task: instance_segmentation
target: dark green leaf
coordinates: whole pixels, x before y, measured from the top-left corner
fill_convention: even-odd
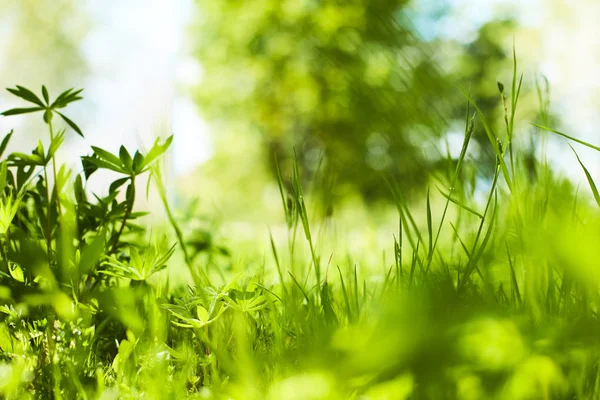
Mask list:
[[[429,249],[429,256],[431,257],[433,250],[433,241],[432,220],[432,216],[430,198],[430,191],[428,187],[427,194],[426,204],[427,212],[427,227],[428,231]]]
[[[115,167],[119,167],[123,170],[123,165],[121,161],[118,157],[107,151],[103,149],[98,147],[92,146],[92,148],[96,156],[100,159],[114,165]]]
[[[66,104],[62,105],[61,101],[62,102],[64,98],[66,98],[73,89],[74,88],[69,89],[60,94],[51,105],[51,108],[62,108],[66,106]]]
[[[120,146],[119,153],[119,157],[122,163],[129,172],[132,173],[133,171],[133,161],[129,153],[125,147],[124,146]]]
[[[7,178],[7,174],[8,170],[6,161],[4,161],[0,163],[0,193],[3,192],[6,185]]]
[[[0,156],[1,158],[3,154],[6,149],[11,138],[13,134],[13,133],[12,129],[3,139],[1,143],[0,144]]]
[[[142,172],[142,168],[144,161],[144,156],[138,151],[136,151],[133,161],[133,165],[132,169],[137,173],[141,173]]]
[[[128,175],[128,171],[123,168],[122,166],[113,164],[109,162],[99,158],[95,157],[91,157],[87,157],[82,157],[82,162],[84,158],[85,158],[85,162],[89,165],[94,165],[97,169],[99,168],[111,170],[120,173]]]
[[[98,167],[94,161],[98,159],[94,156],[82,156],[81,159],[82,164],[84,173],[86,180],[98,169]]]
[[[129,214],[129,219],[135,219],[149,215],[149,212],[145,211],[139,211],[137,212],[133,212]]]
[[[83,202],[87,201],[87,199],[83,185],[81,175],[78,174],[75,179],[74,186],[74,192],[75,198],[78,204],[82,204]]]
[[[78,96],[84,89],[79,89],[74,92],[70,93],[66,96],[65,95],[64,102],[67,104],[81,99],[84,97]]]
[[[82,137],[84,137],[84,136],[80,128],[70,119],[61,113],[59,112],[57,112],[66,123],[77,133]]]
[[[89,245],[86,246],[81,253],[79,265],[79,271],[81,275],[88,274],[91,269],[97,264],[100,258],[103,253],[105,244],[105,236],[104,232],[100,232]]]
[[[35,107],[31,108],[16,108],[5,111],[0,114],[4,116],[9,116],[23,114],[35,112],[40,111],[44,109],[43,107]]]
[[[124,177],[126,178],[121,178],[116,180],[113,182],[112,183],[109,188],[109,193],[112,193],[116,191],[116,190],[130,179],[129,177]]]
[[[70,103],[81,99],[83,98],[77,95],[83,91],[83,88],[73,92],[73,87],[60,95],[53,103],[51,107],[54,108],[62,108],[66,107]]]
[[[20,188],[25,184],[30,177],[31,177],[35,170],[34,166],[23,164],[18,166],[17,173],[17,187]]]
[[[42,91],[43,97],[47,105],[48,104],[49,106],[49,96],[47,88],[43,85],[42,86]]]
[[[31,165],[44,166],[45,164],[44,159],[36,154],[29,154],[14,152],[7,158],[11,165],[18,166],[33,166]]]
[[[18,85],[17,84],[16,89],[7,88],[8,91],[14,95],[23,99],[27,101],[38,105],[42,107],[44,107],[44,105],[42,101],[32,92],[30,90]]]
[[[128,185],[126,192],[126,197],[127,201],[131,206],[134,202],[135,198],[135,185],[133,181]]]

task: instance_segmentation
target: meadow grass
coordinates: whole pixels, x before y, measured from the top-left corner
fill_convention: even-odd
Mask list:
[[[504,132],[495,132],[467,91],[464,143],[458,157],[448,156],[448,169],[432,177],[421,204],[408,200],[398,182],[386,181],[397,209],[397,232],[389,238],[389,256],[359,255],[333,245],[335,238],[327,237],[326,223],[312,216],[297,165],[289,178],[278,175],[286,232],[268,236],[268,257],[249,270],[235,261],[237,249],[227,250],[207,240],[196,240],[169,205],[157,163],[153,163],[169,146],[158,143],[146,154],[130,154],[123,148],[117,156],[97,147],[84,160],[84,176],[71,177],[56,166],[53,155],[66,131],[53,132],[51,116],[73,92],[67,92],[51,104],[46,88],[42,92],[44,101],[20,86],[11,92],[37,105],[22,112],[42,111],[50,133],[50,150],[46,152],[41,143],[31,155],[13,153],[1,161],[0,178],[3,187],[0,215],[2,265],[0,271],[0,393],[4,398],[161,399],[589,399],[600,398],[600,323],[598,318],[600,241],[600,196],[591,175],[576,154],[590,187],[579,189],[553,171],[547,158],[538,156],[532,164],[530,150],[520,149],[515,119],[521,85],[516,62],[509,96],[500,84],[499,91],[506,110]],[[149,172],[163,202],[171,231],[163,243],[132,221],[142,215],[134,209],[136,176]],[[484,131],[495,154],[494,167],[483,188],[473,184],[479,166],[469,157],[469,146],[475,131]],[[121,174],[107,196],[88,197],[82,183],[99,167]],[[166,270],[180,267],[185,265],[190,285],[173,284]],[[553,132],[583,146],[599,148],[543,125],[536,125],[536,136]],[[117,194],[125,186],[125,200]],[[3,154],[9,134],[0,148]]]

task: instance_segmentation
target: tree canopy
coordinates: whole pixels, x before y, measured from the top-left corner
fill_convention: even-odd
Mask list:
[[[204,67],[205,78],[195,94],[207,118],[255,135],[255,140],[262,142],[269,155],[277,158],[284,169],[289,170],[295,149],[299,162],[309,177],[320,167],[336,177],[335,193],[342,194],[345,188],[358,189],[366,199],[375,199],[387,192],[378,176],[384,174],[410,187],[425,180],[430,156],[420,149],[426,141],[438,136],[445,130],[446,94],[457,89],[447,82],[437,66],[434,50],[417,37],[404,15],[408,1],[358,0],[348,2],[305,0],[259,0],[255,1],[225,0],[200,2],[200,16],[194,28],[197,41],[197,56]]]

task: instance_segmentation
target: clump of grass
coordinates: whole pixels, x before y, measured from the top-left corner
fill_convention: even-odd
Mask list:
[[[597,204],[585,201],[570,182],[557,176],[545,160],[532,162],[517,146],[515,118],[522,81],[515,60],[510,96],[499,83],[499,99],[505,106],[505,133],[496,133],[467,91],[464,146],[447,175],[436,177],[435,190],[428,189],[422,208],[408,202],[396,182],[387,181],[399,214],[398,233],[389,239],[394,260],[372,269],[362,268],[361,259],[339,263],[323,251],[323,240],[313,233],[315,224],[309,212],[297,165],[287,186],[279,173],[279,186],[288,234],[283,246],[271,235],[270,250],[275,280],[263,271],[246,271],[222,280],[213,278],[197,255],[204,247],[192,246],[167,202],[157,162],[172,141],[158,142],[145,154],[128,152],[123,146],[117,155],[93,146],[91,155],[82,157],[83,173],[77,175],[56,166],[54,155],[66,132],[53,130],[50,115],[61,115],[70,128],[83,135],[79,128],[56,110],[80,98],[80,91],[66,91],[52,103],[45,87],[41,98],[21,86],[10,91],[36,107],[9,110],[5,115],[42,111],[50,133],[48,151],[41,141],[31,154],[14,153],[3,158],[0,167],[0,392],[6,398],[159,398],[248,399],[482,399],[595,398],[600,396],[600,344],[598,250],[599,233],[598,190],[592,176],[576,155]],[[164,241],[150,241],[144,227],[133,222],[144,215],[135,209],[136,177],[151,170],[173,231]],[[494,152],[494,167],[484,200],[479,202],[464,176],[477,167],[468,157],[471,135],[483,128]],[[193,281],[189,287],[172,287],[161,273],[178,249]],[[119,174],[106,195],[88,194],[83,185],[97,169],[107,169]],[[593,149],[598,147],[538,124],[536,134],[550,131]],[[0,144],[1,157],[13,133],[9,133]],[[49,182],[47,170],[51,163],[54,180]],[[541,106],[548,107],[540,89]]]

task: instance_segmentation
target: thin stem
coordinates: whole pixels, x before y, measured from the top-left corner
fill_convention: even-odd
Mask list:
[[[154,178],[155,183],[162,203],[167,216],[168,220],[174,231],[183,254],[185,263],[189,270],[192,278],[197,284],[200,282],[199,278],[195,272],[193,264],[193,260],[188,251],[183,235],[182,231],[172,212],[171,208],[168,201],[166,191],[162,179],[159,168],[155,167],[151,174],[151,178]]]
[[[111,252],[115,252],[121,236],[125,228],[126,222],[130,215],[133,209],[135,198],[135,177],[133,176],[130,178],[131,182],[129,186],[132,192],[130,196],[126,196],[128,201],[128,206],[124,214],[119,231],[115,237],[111,250]]]
[[[54,156],[52,156],[54,187],[56,197],[58,212],[59,218],[62,214],[61,204],[60,197],[58,187],[57,170],[56,165],[56,161]],[[54,134],[52,124],[50,119],[48,122],[51,144],[54,140]]]
[[[47,211],[46,237],[47,249],[47,254],[49,267],[51,267],[51,240],[52,242],[51,233],[51,208],[50,206],[51,202],[51,198],[49,184],[48,180],[47,167],[48,166],[44,165],[44,178],[46,186],[46,190],[48,206]]]

